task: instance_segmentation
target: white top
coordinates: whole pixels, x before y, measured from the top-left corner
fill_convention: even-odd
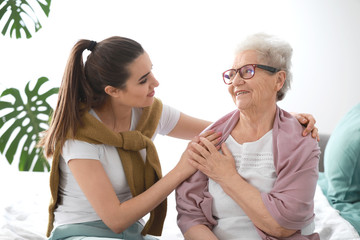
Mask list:
[[[230,134],[225,143],[231,152],[235,160],[237,171],[246,181],[258,189],[262,192],[270,192],[276,179],[276,173],[273,159],[272,140],[272,129],[257,141],[240,144],[236,142]],[[261,239],[256,230],[252,222],[236,202],[225,193],[219,184],[210,179],[209,180],[209,191],[213,198],[213,203],[212,208],[214,217],[218,220],[218,224],[213,229],[214,234],[220,239],[247,239]]]
[[[124,202],[132,197],[125,175],[121,161],[116,148],[112,146],[101,144],[91,144],[83,141],[73,140],[69,140],[65,142],[59,164],[60,173],[59,196],[58,205],[54,213],[55,215],[54,226],[66,224],[86,222],[100,220],[100,219],[83,193],[73,176],[67,164],[71,159],[90,159],[99,160],[102,164],[111,182],[120,202]],[[163,104],[162,114],[157,128],[152,138],[153,141],[157,134],[166,135],[174,128],[178,121],[180,116],[180,111]],[[140,118],[142,112],[142,108],[133,108],[131,122],[130,130],[134,130]],[[140,151],[141,156],[145,159],[146,153],[146,149]],[[90,109],[90,113],[100,120],[94,111]]]
[[[272,129],[261,138],[254,142],[249,142],[241,144],[237,143],[231,134],[225,142],[234,157],[238,173],[250,184],[255,187],[261,192],[267,193],[271,191],[277,177],[274,164],[273,149],[273,142]],[[213,229],[213,233],[220,239],[224,239],[228,240],[235,239],[239,240],[242,239],[246,240],[253,239],[251,240],[261,239],[249,217],[244,212],[238,204],[224,192],[220,185],[209,178],[209,191],[213,198],[213,206],[212,204],[213,215],[218,222],[218,223]],[[311,234],[314,230],[314,223],[312,223],[302,229],[302,234],[306,235]]]

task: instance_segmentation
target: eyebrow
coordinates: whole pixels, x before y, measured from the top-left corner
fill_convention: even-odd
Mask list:
[[[141,77],[138,81],[140,81],[148,76],[151,72],[149,72],[147,73]]]

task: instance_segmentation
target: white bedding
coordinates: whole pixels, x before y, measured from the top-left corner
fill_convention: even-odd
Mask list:
[[[33,173],[0,170],[0,240],[42,240],[46,239],[45,234],[47,223],[47,207],[49,202],[48,173]],[[360,240],[359,236],[355,229],[345,220],[340,216],[336,210],[331,207],[322,193],[320,188],[317,187],[315,196],[316,230],[320,235],[321,239],[328,240]],[[168,200],[168,213],[163,233],[161,240],[172,240],[183,239],[181,234],[176,224],[176,215],[174,194],[171,194]]]

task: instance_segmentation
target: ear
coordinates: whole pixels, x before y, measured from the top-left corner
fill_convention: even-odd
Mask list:
[[[121,89],[116,88],[112,86],[109,85],[105,87],[104,90],[108,95],[114,97],[118,96],[118,94],[120,90]]]
[[[284,71],[280,71],[277,73],[276,84],[276,91],[278,91],[283,87],[286,77],[286,72]]]

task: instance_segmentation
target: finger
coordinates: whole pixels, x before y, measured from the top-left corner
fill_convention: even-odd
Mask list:
[[[309,123],[309,121],[306,117],[300,116],[299,117],[299,122],[300,120],[301,124],[305,124]]]
[[[307,135],[314,130],[315,126],[313,121],[309,121],[303,133],[303,136],[306,136]]]
[[[302,116],[306,118],[308,122],[312,124],[313,125],[315,125],[316,121],[313,115],[309,114],[302,114]]]
[[[221,137],[219,137],[210,142],[218,149],[216,150],[219,150],[220,146],[218,145],[219,141],[220,143]]]
[[[189,143],[194,142],[199,143],[200,141],[200,137],[198,136],[197,136],[193,137],[193,139],[188,143],[191,144]]]
[[[199,166],[201,166],[198,162],[190,158],[187,159],[190,164],[197,169],[199,169]]]
[[[317,139],[318,143],[320,140],[320,138],[318,129],[315,127],[312,132],[312,137]]]
[[[205,146],[210,153],[217,152],[217,150],[215,146],[210,141],[205,138],[202,138],[201,136],[200,140]]]
[[[196,142],[194,143],[199,143],[200,141],[200,137],[198,136],[194,136],[192,140],[188,142],[186,149],[193,149],[192,144],[192,143]]]
[[[227,158],[231,158],[232,160],[233,167],[237,168],[236,167],[236,165],[235,160],[231,152],[227,146],[226,143],[222,143],[221,146],[222,151],[225,157],[226,156]]]
[[[297,115],[297,117],[298,121],[302,124],[304,124],[308,123],[308,119],[305,117],[301,115]]]
[[[307,118],[303,115],[305,114],[297,113],[291,113],[300,123],[304,125],[305,124],[308,122]]]
[[[204,160],[202,156],[197,152],[190,150],[188,151],[189,159],[194,161],[198,163],[199,164],[203,164],[204,162]]]
[[[206,175],[207,175],[207,171],[206,171],[207,169],[203,166],[197,162],[191,159],[188,160],[192,166],[202,172]]]
[[[213,145],[217,146],[216,145],[220,142],[222,133],[215,133],[211,135],[210,135],[205,139],[209,140]],[[206,146],[200,141],[198,143],[202,146]]]
[[[307,136],[311,131],[307,126],[304,130],[302,135],[305,136]]]
[[[198,155],[200,155],[205,158],[209,156],[211,154],[208,151],[208,149],[206,147],[196,143],[192,143],[192,147],[196,150]],[[203,139],[205,138],[200,138]]]
[[[198,136],[202,137],[206,137],[205,138],[215,133],[215,131],[213,130],[208,130],[203,132]]]
[[[205,138],[207,139],[211,142],[217,139],[222,136],[222,133],[220,132],[214,132],[214,133],[210,135],[207,137]]]
[[[221,145],[221,149],[224,155],[227,156],[232,156],[232,155],[231,151],[230,151],[225,143],[222,143]]]

